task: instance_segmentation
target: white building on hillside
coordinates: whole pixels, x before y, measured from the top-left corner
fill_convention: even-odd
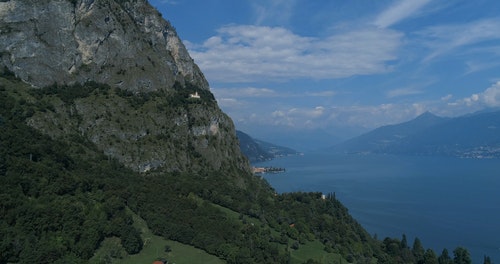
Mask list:
[[[190,94],[190,98],[200,99],[198,98],[200,98],[200,94],[199,96],[198,92],[193,93],[195,94]]]

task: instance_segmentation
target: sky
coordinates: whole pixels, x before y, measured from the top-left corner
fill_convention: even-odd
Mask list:
[[[313,0],[149,0],[174,27],[196,63],[205,75],[221,109],[232,118],[237,128],[259,139],[279,141],[306,141],[328,144],[355,136],[380,126],[408,121],[427,111],[440,116],[452,117],[500,106],[500,0],[398,0]]]

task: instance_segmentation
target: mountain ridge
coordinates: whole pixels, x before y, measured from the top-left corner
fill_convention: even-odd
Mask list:
[[[300,153],[288,147],[279,146],[275,144],[260,140],[256,139],[245,133],[237,129],[236,133],[240,143],[240,150],[249,160],[252,163],[265,161],[280,157],[291,155],[296,155]]]
[[[487,157],[500,157],[500,138],[497,132],[497,128],[500,124],[500,111],[493,110],[491,111],[484,111],[452,118],[442,118],[429,113],[425,113],[412,120],[399,124],[380,127],[362,135],[332,147],[332,150],[344,152],[367,153],[404,154],[421,155],[443,155],[463,157],[474,157],[478,158]]]

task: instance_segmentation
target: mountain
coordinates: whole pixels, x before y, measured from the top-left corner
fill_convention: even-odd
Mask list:
[[[423,155],[443,155],[465,157],[500,157],[500,135],[497,130],[500,126],[500,111],[484,111],[455,118],[445,118],[439,117],[427,112],[410,121],[395,125],[384,126],[335,146],[332,148],[336,151],[362,153],[377,153],[400,154]]]
[[[236,166],[241,169],[248,167],[238,148],[232,120],[219,109],[203,75],[178,37],[174,28],[145,0],[129,1],[89,1],[13,0],[0,2],[1,10],[9,10],[1,13],[0,26],[3,30],[0,36],[1,67],[37,90],[38,100],[45,94],[44,100],[54,111],[36,112],[27,121],[31,126],[55,138],[67,137],[71,134],[78,134],[87,138],[110,157],[117,159],[128,167],[141,172],[161,167],[173,171],[200,169],[190,163],[194,157],[184,154],[187,149],[207,158],[207,166],[214,169]],[[82,87],[89,81],[107,86]],[[200,93],[201,99],[189,98],[189,93]],[[227,150],[221,151],[213,146],[226,146]]]
[[[260,144],[257,143],[252,137],[245,133],[241,131],[237,130],[236,132],[239,140],[239,144],[241,152],[248,158],[250,162],[258,162],[272,159],[274,156],[270,153],[261,148]]]
[[[216,263],[324,263],[334,260],[343,263],[420,263],[420,247],[413,254],[397,239],[376,240],[367,233],[332,194],[298,192],[279,194],[263,179],[252,174],[248,160],[240,151],[233,122],[218,106],[202,73],[190,57],[174,29],[146,0],[5,0],[0,2],[0,235],[0,263],[150,263],[163,259],[178,263],[205,263],[207,258]]]
[[[240,149],[243,154],[248,158],[250,162],[260,162],[272,159],[279,157],[291,155],[296,155],[300,153],[290,148],[280,146],[267,142],[253,138],[249,135],[241,131],[237,130],[236,132],[240,143]]]
[[[341,138],[334,135],[339,131],[335,128],[325,129],[292,128],[284,126],[275,126],[271,127],[266,127],[266,129],[257,129],[250,127],[240,128],[250,134],[255,138],[261,139],[267,142],[271,142],[274,144],[291,148],[298,151],[312,151],[322,149],[326,146],[333,145],[342,142]],[[362,133],[358,131],[349,131],[350,136],[351,135],[355,134],[358,135]],[[333,130],[336,133],[332,133]]]
[[[1,62],[21,79],[34,86],[41,87],[51,85],[55,82],[62,84],[82,83],[91,80],[134,92],[146,92],[172,88],[176,80],[183,85],[189,83],[202,89],[208,89],[208,83],[180,40],[174,28],[151,6],[145,0],[129,1],[124,0],[108,1],[80,0],[10,0],[0,2],[1,14],[0,28],[2,29],[0,36]]]

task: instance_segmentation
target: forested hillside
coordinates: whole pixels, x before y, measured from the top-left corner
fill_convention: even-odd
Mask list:
[[[158,170],[142,173],[127,168],[117,160],[106,155],[87,138],[77,133],[69,133],[62,139],[55,139],[43,134],[27,125],[27,120],[34,115],[56,111],[46,99],[52,95],[66,101],[89,96],[109,97],[111,92],[105,85],[89,84],[79,87],[87,93],[51,93],[50,87],[39,90],[33,90],[16,78],[6,70],[0,80],[0,220],[0,263],[87,263],[106,237],[118,237],[126,254],[140,253],[144,242],[141,231],[134,227],[131,212],[143,218],[154,234],[202,249],[229,263],[287,263],[291,260],[296,260],[301,248],[316,244],[314,254],[304,255],[312,263],[330,263],[335,260],[344,263],[403,263],[412,263],[422,257],[437,259],[432,250],[425,251],[419,243],[413,251],[398,239],[375,240],[349,215],[347,209],[331,195],[324,197],[319,193],[276,194],[264,180],[243,171],[233,171],[246,183],[240,187],[233,185],[231,171],[203,170],[185,172]],[[121,256],[109,251],[105,262],[120,262]],[[203,159],[192,159],[193,166],[199,166]],[[198,155],[192,149],[189,155]],[[150,256],[152,262],[158,256]]]

